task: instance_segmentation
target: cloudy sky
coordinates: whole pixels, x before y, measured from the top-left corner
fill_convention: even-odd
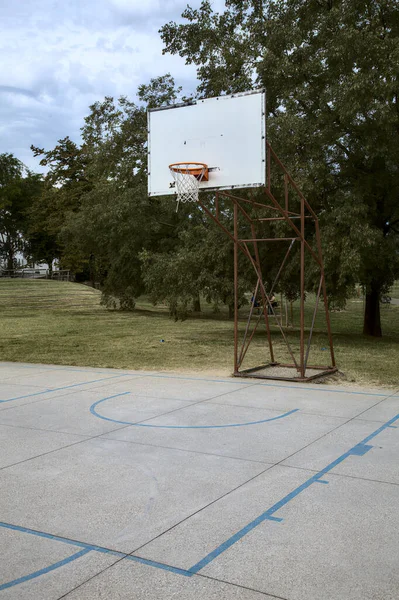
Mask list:
[[[30,168],[36,171],[42,170],[29,149],[31,144],[51,150],[58,140],[68,135],[75,141],[79,142],[79,131],[90,104],[106,95],[114,96],[125,95],[134,100],[137,85],[148,82],[150,78],[170,72],[187,94],[196,88],[195,68],[185,65],[181,57],[162,56],[162,44],[157,30],[169,20],[179,20],[188,0],[0,0],[0,65],[0,152],[12,152]],[[189,0],[190,6],[199,7],[200,0]],[[223,0],[214,0],[215,9],[221,7]]]

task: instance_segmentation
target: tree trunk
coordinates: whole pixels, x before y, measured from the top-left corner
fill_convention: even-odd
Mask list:
[[[199,295],[193,298],[193,311],[196,312],[201,312],[200,296]]]
[[[382,336],[380,312],[380,288],[375,286],[366,287],[366,300],[364,318],[363,334],[378,337]]]
[[[93,254],[91,254],[89,260],[89,266],[90,278],[91,286],[94,288],[96,288],[95,279],[95,258]]]
[[[50,259],[48,256],[47,260],[48,268],[48,278],[51,279],[52,279],[53,265],[53,258]]]
[[[234,317],[234,305],[235,304],[231,303],[228,305],[229,315],[228,313],[229,319],[233,319]]]
[[[14,253],[12,247],[10,243],[7,254],[7,269],[9,270],[13,270],[15,265],[14,264]]]

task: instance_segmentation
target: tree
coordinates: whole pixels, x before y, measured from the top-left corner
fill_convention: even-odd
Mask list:
[[[27,211],[33,199],[39,192],[41,183],[40,176],[32,173],[12,154],[5,153],[0,155],[0,254],[7,260],[7,269],[11,270],[15,268],[16,253],[24,251],[26,240],[25,236],[27,228]]]
[[[164,302],[168,305],[171,316],[176,320],[180,318],[184,319],[192,308],[197,313],[200,308],[199,297],[203,297],[217,309],[221,303],[229,307],[229,317],[232,318],[234,313],[233,256],[233,246],[229,238],[202,213],[195,207],[191,215],[186,214],[173,249],[165,252],[142,252],[140,256],[142,263],[143,277],[146,288],[154,304]],[[254,284],[254,276],[246,270],[240,255],[239,265],[240,270],[239,303],[244,305],[247,301],[245,294]],[[223,221],[228,226],[229,214]]]
[[[143,249],[156,250],[159,245],[169,250],[172,246],[175,235],[174,230],[179,217],[173,215],[170,205],[161,199],[147,197],[147,125],[146,104],[153,106],[175,102],[177,91],[172,77],[168,74],[139,87],[138,96],[142,104],[136,104],[125,97],[117,99],[108,96],[102,101],[93,104],[82,128],[82,146],[79,150],[85,158],[84,177],[89,185],[79,198],[79,208],[66,214],[60,236],[63,247],[63,263],[71,263],[71,258],[78,256],[84,257],[93,281],[100,282],[103,293],[103,300],[107,305],[130,309],[134,307],[136,297],[144,291],[139,254]]]
[[[210,1],[204,0],[198,10],[188,7],[183,13],[184,23],[168,23],[160,30],[166,52],[177,53],[198,66],[199,95],[211,95],[248,90],[255,86],[266,86],[269,139],[302,187],[314,209],[320,213],[323,227],[327,278],[335,284],[332,290],[342,299],[348,295],[356,282],[366,287],[366,306],[363,332],[375,336],[381,336],[379,297],[399,275],[399,147],[397,140],[399,129],[399,86],[397,65],[399,61],[399,4],[394,0],[254,0],[226,0],[226,9],[222,14],[214,13]]]
[[[50,278],[51,278],[54,260],[61,258],[61,247],[58,238],[61,226],[60,217],[62,214],[59,208],[58,197],[60,193],[59,189],[51,187],[41,182],[41,184],[37,194],[33,199],[26,212],[27,221],[25,238],[26,240],[24,252],[26,256],[34,263],[47,263]]]

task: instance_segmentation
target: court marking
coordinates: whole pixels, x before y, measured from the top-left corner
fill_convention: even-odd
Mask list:
[[[386,429],[392,428],[392,424],[399,419],[398,414],[381,426],[306,481],[297,487],[244,527],[226,540],[194,565],[188,569],[183,569],[136,556],[81,542],[11,524],[0,522],[0,527],[38,536],[62,542],[82,548],[82,555],[92,551],[109,554],[137,562],[187,577],[191,577],[196,574],[218,557],[260,524],[266,520],[278,523],[282,521],[282,517],[275,517],[274,513],[281,509],[314,483],[327,483],[323,476],[351,456],[362,457],[374,447],[367,443],[377,436]],[[66,564],[65,560],[36,572],[9,583],[15,585],[31,578],[39,576],[50,570],[55,570]],[[78,553],[69,558],[69,562],[80,557]]]
[[[122,396],[128,395],[132,392],[124,392],[101,399],[93,403],[90,408],[90,413],[99,418],[108,421],[120,424],[142,427],[165,429],[216,429],[247,426],[255,425],[273,421],[284,418],[298,411],[300,409],[294,409],[280,415],[271,418],[250,422],[219,425],[209,425],[199,426],[201,425],[185,426],[159,425],[144,423],[123,421],[103,416],[96,411],[96,407],[100,404],[111,399]],[[188,408],[191,406],[183,407],[184,408]],[[157,418],[156,416],[151,418]]]
[[[81,548],[79,552],[59,562],[7,583],[0,585],[0,590],[20,584],[27,580],[32,579],[61,567],[68,563],[73,561],[90,552],[96,552],[111,555],[120,558],[126,559],[159,569],[164,570],[188,577],[195,575],[184,569],[137,556],[130,555],[125,553],[86,543],[77,541],[24,527],[2,522],[0,522],[0,527],[7,529],[56,541]]]
[[[78,383],[73,384],[57,388],[47,389],[43,391],[12,398],[3,400],[0,400],[0,403],[5,403],[17,400],[35,396],[63,390],[84,385],[88,385],[102,381],[105,381],[128,376],[132,375],[123,374],[121,375],[116,375],[111,377],[103,378],[86,382]]]
[[[11,581],[0,585],[0,591],[14,586],[36,578],[59,568],[74,561],[90,552],[91,551],[87,549],[83,549],[69,557],[55,563],[39,570],[31,573],[27,575]]]
[[[221,544],[210,553],[188,570],[191,572],[196,573],[207,565],[265,520],[269,520],[275,513],[314,483],[319,482],[323,477],[328,472],[351,456],[357,456],[362,457],[374,447],[366,444],[384,430],[389,428],[392,423],[399,419],[399,413],[390,420],[372,433],[317,473],[273,505],[263,513]]]

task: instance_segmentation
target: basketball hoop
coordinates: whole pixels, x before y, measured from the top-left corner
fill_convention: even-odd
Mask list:
[[[181,162],[179,163],[174,163],[169,165],[169,168],[175,182],[177,193],[177,198],[178,202],[197,202],[199,195],[199,185],[201,181],[208,181],[208,167],[206,163],[192,162]]]

